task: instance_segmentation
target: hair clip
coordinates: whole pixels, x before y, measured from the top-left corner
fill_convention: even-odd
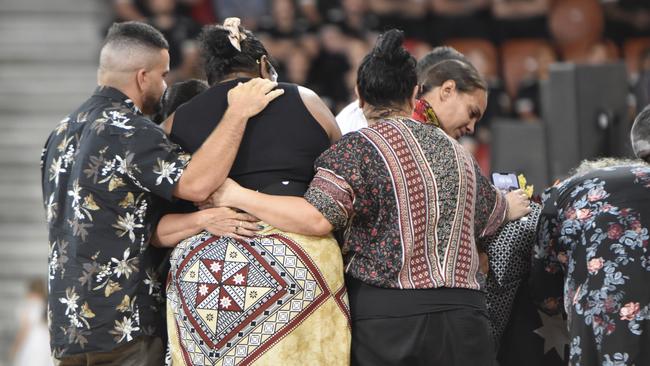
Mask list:
[[[247,38],[247,37],[244,33],[240,32],[240,26],[241,22],[239,18],[235,17],[225,18],[223,25],[223,28],[229,31],[228,37],[231,44],[234,48],[241,52],[241,42]]]

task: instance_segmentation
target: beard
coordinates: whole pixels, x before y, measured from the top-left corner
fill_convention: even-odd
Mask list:
[[[164,93],[159,94],[161,95],[150,93],[146,93],[143,98],[142,112],[146,115],[151,116],[159,115],[162,110],[162,98]]]

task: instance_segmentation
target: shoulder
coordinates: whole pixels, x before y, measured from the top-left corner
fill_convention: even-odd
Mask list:
[[[296,86],[301,99],[307,110],[312,116],[323,128],[329,137],[331,142],[335,142],[339,140],[341,136],[341,132],[336,122],[336,120],[333,114],[321,99],[315,92],[308,88],[300,86]]]

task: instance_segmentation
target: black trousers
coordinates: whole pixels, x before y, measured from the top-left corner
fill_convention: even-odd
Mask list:
[[[467,308],[442,311],[405,317],[381,318],[357,320],[352,322],[352,342],[351,365],[356,366],[421,366],[483,366],[496,366],[494,347],[491,340],[488,320],[486,312],[478,309]]]

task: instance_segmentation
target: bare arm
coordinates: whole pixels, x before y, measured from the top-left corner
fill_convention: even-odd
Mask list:
[[[256,223],[259,219],[244,213],[239,213],[229,208],[224,207],[220,207],[184,214],[167,214],[159,221],[152,239],[152,244],[157,247],[162,247],[169,248],[174,247],[183,240],[199,233],[205,230],[217,236],[225,236],[241,238],[252,236],[260,229]]]
[[[322,236],[334,230],[332,224],[313,206],[301,197],[277,196],[264,194],[241,187],[231,179],[227,179],[221,187],[212,196],[212,205],[235,207],[251,214],[281,230],[307,235]]]
[[[321,125],[328,135],[332,144],[338,141],[341,137],[341,132],[334,116],[316,93],[309,89],[304,87],[299,87],[299,91],[301,99],[310,113],[318,122]]]
[[[280,89],[273,90],[278,84],[268,80],[255,78],[230,90],[228,94],[228,100],[229,106],[219,124],[196,152],[187,166],[174,190],[174,196],[191,201],[198,202],[203,201],[222,184],[227,177],[237,153],[248,119],[254,116],[264,109],[272,100],[283,94],[284,90]]]

